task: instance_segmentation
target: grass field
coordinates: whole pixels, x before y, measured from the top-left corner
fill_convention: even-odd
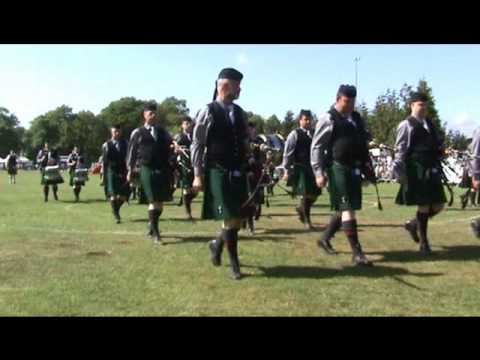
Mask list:
[[[226,253],[222,267],[216,269],[210,264],[207,243],[217,231],[219,224],[209,221],[199,221],[193,224],[184,220],[183,208],[176,205],[177,199],[166,206],[160,224],[167,245],[156,247],[144,236],[147,224],[146,207],[135,203],[122,208],[123,224],[115,225],[97,176],[93,176],[81,193],[82,203],[73,203],[73,192],[65,183],[60,186],[60,201],[44,203],[38,172],[19,172],[17,185],[9,185],[6,172],[2,171],[0,183],[0,315],[121,316],[161,316],[244,315],[285,316],[308,315],[396,316],[411,315],[480,315],[480,242],[474,238],[468,225],[470,219],[480,214],[476,209],[459,210],[458,197],[453,206],[430,222],[430,235],[434,257],[423,258],[402,227],[403,222],[415,212],[413,208],[400,208],[393,204],[397,185],[380,185],[384,212],[376,210],[374,187],[364,188],[364,210],[359,213],[359,236],[365,251],[376,264],[373,268],[356,268],[351,265],[350,247],[343,233],[338,233],[333,242],[340,254],[336,256],[327,256],[317,248],[315,243],[329,217],[328,197],[324,194],[312,211],[312,219],[320,232],[309,232],[303,229],[294,212],[294,201],[278,188],[269,208],[265,208],[255,237],[240,233],[240,258],[245,276],[241,281],[230,280]],[[200,203],[197,198],[193,208],[195,217],[199,217]]]

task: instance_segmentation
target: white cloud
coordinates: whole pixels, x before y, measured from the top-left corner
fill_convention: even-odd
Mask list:
[[[245,65],[249,63],[249,59],[247,55],[246,54],[242,52],[237,55],[236,63],[237,61],[237,66]]]

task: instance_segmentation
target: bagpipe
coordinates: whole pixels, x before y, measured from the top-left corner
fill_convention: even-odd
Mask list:
[[[278,173],[277,168],[281,163],[285,146],[285,139],[279,134],[270,134],[268,135],[262,134],[257,137],[261,141],[258,143],[250,142],[250,149],[253,151],[260,151],[262,158],[261,164],[255,164],[257,165],[254,172],[255,182],[256,183],[247,200],[242,204],[242,208],[250,204],[262,188],[267,188],[268,190],[265,197],[265,203],[268,208],[270,206],[269,201],[270,192],[273,194],[273,189],[278,183],[281,178]]]

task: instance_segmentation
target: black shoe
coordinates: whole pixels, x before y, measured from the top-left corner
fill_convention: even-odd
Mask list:
[[[369,267],[373,266],[373,263],[367,259],[365,255],[362,253],[358,253],[360,254],[354,254],[352,258],[352,261],[355,265],[360,266],[364,266]]]
[[[235,256],[235,260],[231,258],[231,275],[232,279],[236,280],[240,280],[242,277],[242,275],[240,271],[240,266],[238,258],[238,256]]]
[[[461,208],[463,211],[466,207],[468,202],[468,197],[465,195],[460,195],[461,204]]]
[[[423,255],[432,255],[432,251],[430,247],[428,242],[425,242],[420,244],[420,253]]]
[[[149,223],[149,229],[147,233],[146,232],[146,236],[151,238],[152,236],[153,238],[153,232],[152,225],[153,224]]]
[[[333,247],[332,247],[330,242],[329,241],[319,240],[318,242],[317,240],[317,245],[321,248],[329,255],[336,255],[337,253]]]
[[[233,269],[232,267],[232,271],[231,276],[233,280],[240,280],[242,277],[242,275],[238,269],[238,271]]]
[[[208,246],[210,250],[211,254],[211,260],[213,265],[216,266],[221,266],[221,249],[218,245],[219,240],[215,239],[208,242]]]
[[[115,219],[116,223],[116,224],[120,224],[121,222],[121,218],[119,217]]]
[[[407,230],[409,233],[412,239],[415,243],[419,243],[420,241],[417,231],[417,227],[416,223],[411,221],[407,221],[404,226],[405,230]]]
[[[165,244],[162,240],[159,234],[157,235],[153,235],[153,244],[156,245],[165,245]]]
[[[306,229],[311,231],[315,230],[315,228],[309,219],[307,219],[305,223],[305,225],[304,223]]]
[[[470,224],[472,231],[475,237],[480,238],[480,221],[477,219],[473,220],[472,220]]]
[[[305,214],[303,210],[304,209],[301,209],[298,205],[295,209],[298,215],[300,222],[305,223]]]

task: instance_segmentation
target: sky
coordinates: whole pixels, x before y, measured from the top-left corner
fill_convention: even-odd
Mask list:
[[[32,119],[63,104],[72,107],[74,112],[89,110],[97,114],[111,102],[127,96],[160,101],[169,96],[185,99],[192,116],[211,100],[216,77],[223,67],[235,67],[244,74],[241,97],[238,102],[244,109],[268,117],[275,113],[282,120],[288,109],[298,113],[300,109],[310,109],[319,115],[328,110],[333,102],[339,85],[345,83],[355,84],[355,58],[361,58],[358,62],[358,101],[365,101],[369,109],[373,108],[376,98],[388,89],[400,89],[404,83],[415,85],[424,77],[432,88],[439,114],[449,129],[460,130],[469,136],[480,120],[480,109],[477,105],[480,79],[480,45],[356,45],[0,45],[0,107],[5,107],[17,116],[23,126],[28,127]]]

